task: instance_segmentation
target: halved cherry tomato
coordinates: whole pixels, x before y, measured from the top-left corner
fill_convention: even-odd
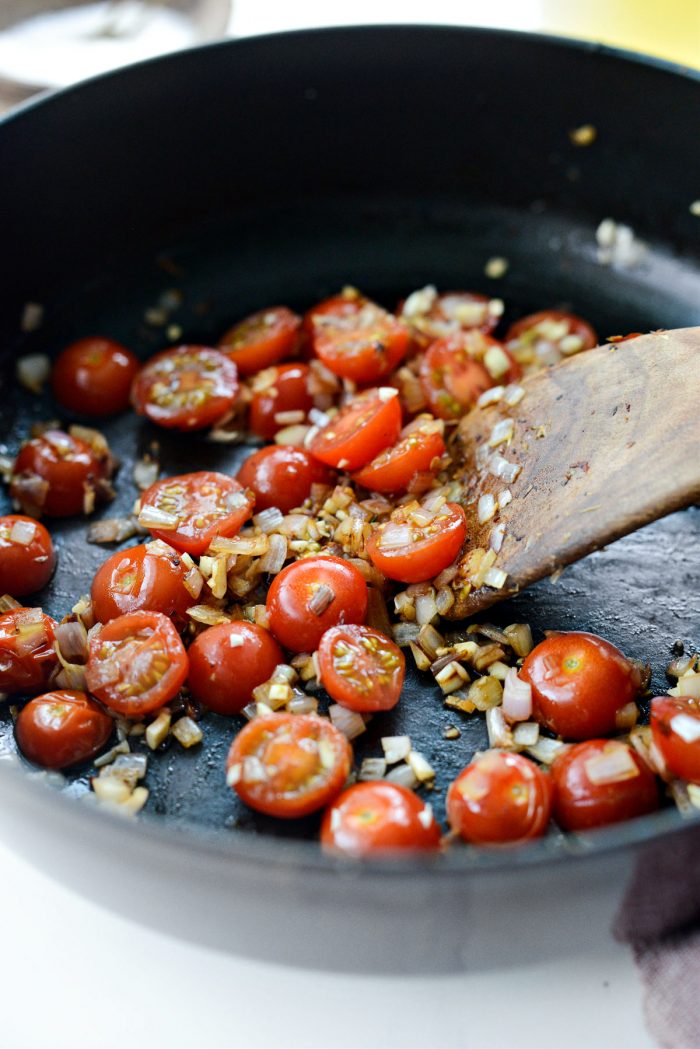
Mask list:
[[[0,615],[0,692],[13,693],[21,692],[32,693],[47,688],[51,674],[59,663],[54,647],[56,622],[37,608],[17,608]]]
[[[298,652],[313,652],[318,646],[324,633],[340,623],[363,623],[366,614],[368,598],[367,585],[361,573],[352,565],[337,557],[320,556],[306,558],[288,565],[274,578],[267,595],[267,610],[271,631],[285,648]]]
[[[579,831],[623,821],[655,811],[659,806],[659,793],[656,778],[631,746],[621,741],[593,739],[574,745],[556,757],[551,770],[555,788],[554,815],[557,822],[565,830]]]
[[[137,611],[150,611],[163,613],[173,619],[181,627],[186,621],[186,610],[197,602],[184,584],[188,571],[177,551],[162,542],[136,546],[113,554],[101,565],[93,579],[91,591],[92,611],[97,622],[105,623],[121,615]]]
[[[546,831],[550,818],[553,794],[551,777],[532,761],[519,754],[489,751],[473,760],[458,776],[450,786],[447,795],[447,814],[450,825],[467,842],[484,845],[515,844],[542,836]]]
[[[250,315],[229,329],[220,341],[219,347],[238,367],[242,375],[249,375],[268,367],[294,354],[299,344],[301,318],[286,307],[279,306],[264,309]]]
[[[88,760],[97,755],[112,734],[114,721],[95,700],[91,699],[85,692],[70,690],[60,690],[47,693],[31,700],[20,712],[15,727],[18,745],[25,757],[33,763],[49,769],[64,769]]]
[[[103,416],[123,411],[129,406],[132,383],[140,367],[140,363],[133,353],[115,341],[104,337],[93,337],[82,339],[66,347],[58,356],[53,366],[51,378],[53,392],[58,402],[70,411],[86,415]]]
[[[50,534],[42,524],[32,518],[19,515],[7,515],[0,518],[0,593],[8,593],[15,597],[23,596],[41,589],[51,579],[56,563],[56,557]]]
[[[321,683],[333,700],[352,710],[368,712],[392,709],[399,701],[405,673],[405,658],[396,644],[381,632],[367,626],[350,624],[333,627],[324,634],[319,645],[318,656]]]
[[[419,377],[425,395],[433,413],[443,419],[461,418],[472,407],[483,393],[494,385],[495,381],[488,369],[486,362],[489,348],[502,354],[502,347],[495,341],[477,331],[462,333],[438,340],[429,347],[421,361]]]
[[[415,339],[420,346],[425,348],[432,342],[458,332],[476,329],[488,335],[495,329],[503,312],[503,302],[498,299],[491,299],[483,294],[466,291],[449,291],[438,294],[434,287],[429,286],[414,293],[398,305],[397,314],[404,323],[408,324]]]
[[[257,717],[242,729],[233,741],[227,760],[227,781],[246,804],[258,811],[281,818],[297,818],[318,810],[333,800],[343,787],[351,768],[352,752],[346,737],[327,720],[311,715],[276,714]]]
[[[325,299],[308,310],[305,314],[303,320],[303,330],[308,343],[313,344],[314,336],[325,328],[350,330],[356,326],[356,318],[370,301],[355,288],[348,286],[338,294]]]
[[[376,303],[356,293],[350,298],[350,291],[320,304],[308,314],[305,322],[313,350],[326,367],[335,374],[360,384],[375,383],[391,373],[406,355],[411,342],[408,328]]]
[[[435,462],[446,452],[443,437],[444,424],[428,415],[420,416],[404,428],[396,444],[387,449],[353,475],[353,481],[373,491],[382,492],[401,492],[406,490],[416,474],[431,471]]]
[[[380,525],[367,541],[366,548],[372,562],[387,578],[406,583],[415,583],[431,579],[452,563],[458,555],[466,537],[466,517],[463,508],[455,503],[447,503],[436,510],[427,510],[416,502],[398,507],[391,515],[388,521]]]
[[[650,721],[653,740],[661,755],[668,769],[674,776],[692,783],[700,784],[700,704],[689,698],[657,697],[652,700]]]
[[[237,621],[208,628],[199,635],[188,649],[189,665],[188,685],[194,698],[216,713],[230,716],[238,713],[252,698],[253,689],[269,679],[278,665],[284,663],[284,656],[280,647],[268,631],[255,624],[242,621]]]
[[[253,497],[235,479],[209,470],[167,478],[157,482],[143,493],[140,500],[140,519],[154,536],[178,550],[186,552],[193,556],[201,556],[216,536],[233,537],[251,515],[254,503]]]
[[[397,391],[390,386],[366,391],[352,398],[310,442],[310,450],[316,458],[329,465],[345,470],[355,470],[371,461],[381,452],[395,442],[399,435],[401,427],[401,409]]]
[[[545,310],[529,315],[514,323],[508,330],[505,341],[507,349],[511,351],[516,361],[529,371],[547,365],[555,364],[564,357],[595,347],[598,341],[596,333],[586,321],[574,314],[558,310]]]
[[[252,432],[267,440],[273,440],[278,431],[292,422],[285,415],[302,412],[303,418],[296,420],[304,423],[307,414],[313,406],[313,398],[309,391],[310,369],[306,363],[294,362],[266,369],[254,376],[251,383],[252,395],[249,411],[249,427]]]
[[[615,646],[593,634],[582,632],[554,634],[535,647],[525,660],[519,676],[532,685],[533,716],[551,731],[567,740],[580,740],[611,734],[617,727],[616,719],[622,710],[634,701],[640,686],[640,672]]]
[[[357,857],[397,851],[418,851],[437,850],[440,846],[441,833],[430,806],[409,790],[397,784],[379,781],[355,784],[340,794],[324,814],[321,830],[321,844],[325,851]]]
[[[10,493],[24,511],[32,516],[45,515],[59,517],[81,514],[89,510],[94,500],[90,498],[104,473],[104,469],[93,449],[85,441],[58,430],[50,430],[28,441],[21,447],[14,465],[10,486]]]
[[[188,431],[209,427],[227,415],[234,405],[239,389],[238,373],[235,365],[224,353],[204,346],[184,345],[160,353],[149,360],[135,378],[132,388],[132,402],[136,411],[162,427]]]
[[[175,697],[187,677],[188,659],[182,642],[170,619],[161,613],[137,611],[113,619],[92,636],[89,643],[89,655],[86,671],[86,679],[89,691],[108,708],[127,718],[138,718],[158,709]]]
[[[313,484],[330,484],[332,475],[327,467],[302,448],[288,445],[271,445],[256,451],[246,459],[237,474],[238,481],[253,492],[255,497],[255,508],[257,512],[276,505],[284,514],[301,505],[310,493]]]

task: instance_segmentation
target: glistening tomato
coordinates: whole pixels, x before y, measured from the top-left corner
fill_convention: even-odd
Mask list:
[[[297,818],[318,810],[333,800],[343,787],[351,767],[352,751],[346,738],[327,720],[311,715],[274,714],[256,718],[243,728],[233,741],[227,760],[227,782],[247,805],[258,811],[281,818]]]
[[[623,821],[655,811],[659,805],[659,792],[655,776],[628,744],[618,740],[589,740],[568,748],[555,759],[551,770],[555,788],[554,817],[564,830],[579,831]]]
[[[399,305],[397,312],[401,320],[408,325],[418,345],[425,349],[432,341],[475,328],[485,334],[489,334],[495,329],[503,312],[503,302],[499,299],[491,299],[483,294],[466,291],[450,291],[439,294],[432,285],[415,292]]]
[[[331,471],[303,448],[286,445],[271,445],[257,451],[248,457],[238,471],[237,478],[241,485],[251,490],[255,497],[255,508],[257,513],[275,505],[284,513],[300,506],[308,496],[314,483],[329,484],[332,476]]]
[[[114,340],[102,337],[91,337],[82,339],[68,346],[60,353],[53,366],[51,378],[53,393],[60,404],[72,412],[94,416],[103,416],[123,411],[129,406],[131,385],[141,365],[133,353]]]
[[[103,624],[121,615],[140,610],[160,612],[170,617],[179,625],[185,625],[187,609],[197,602],[185,585],[189,572],[177,551],[163,543],[159,542],[134,547],[114,554],[103,563],[94,576],[91,590],[92,608],[96,620]]]
[[[268,367],[294,354],[299,345],[301,318],[286,307],[278,306],[264,309],[250,315],[227,331],[219,343],[219,348],[236,364],[242,375],[249,375]]]
[[[597,334],[587,322],[574,314],[558,310],[543,310],[527,316],[511,325],[507,333],[505,343],[507,348],[513,355],[516,361],[528,371],[547,365],[555,364],[563,358],[597,346]]]
[[[466,517],[463,509],[457,503],[447,503],[436,509],[427,509],[416,502],[397,508],[391,515],[388,521],[378,527],[365,545],[373,565],[388,578],[405,583],[415,583],[431,579],[452,563],[458,555],[466,537]]]
[[[443,437],[444,423],[426,415],[419,417],[404,428],[398,441],[353,475],[353,481],[373,491],[392,493],[406,491],[416,475],[434,470],[445,450]]]
[[[343,792],[325,812],[321,829],[321,844],[325,851],[357,857],[403,851],[430,851],[439,849],[441,833],[430,806],[404,787],[388,782],[369,782],[355,784]]]
[[[189,668],[188,684],[193,697],[214,712],[225,715],[235,715],[251,700],[253,689],[269,679],[278,665],[284,663],[284,653],[269,632],[256,624],[238,621],[211,627],[202,632],[188,648]]]
[[[52,576],[57,561],[50,534],[42,524],[32,518],[19,515],[0,516],[0,593],[8,593],[17,598],[41,589]]]
[[[64,769],[88,760],[97,755],[112,734],[115,723],[100,705],[83,692],[70,690],[61,690],[44,694],[33,699],[21,710],[15,726],[16,737],[20,749],[26,758],[33,763],[49,769]]]
[[[368,463],[397,440],[401,427],[401,410],[397,390],[391,387],[368,390],[357,395],[337,412],[331,421],[314,436],[309,445],[310,450],[315,457],[326,464],[345,470],[355,470]]]
[[[293,362],[266,369],[253,377],[251,383],[252,395],[249,411],[249,427],[252,432],[267,440],[273,440],[278,431],[293,422],[303,423],[309,411],[313,406],[313,398],[309,391],[310,377],[310,369],[307,364],[300,362]]]
[[[542,836],[545,832],[550,818],[552,803],[552,786],[551,777],[530,760],[519,754],[490,751],[478,757],[461,772],[449,788],[447,795],[447,814],[450,825],[466,842],[483,845],[514,844]]]
[[[203,429],[212,425],[228,414],[234,405],[239,389],[237,366],[224,354],[212,348],[193,345],[184,345],[163,352],[150,359],[135,378],[132,389],[132,402],[136,411],[162,427],[187,431]]]
[[[407,327],[380,306],[362,296],[352,300],[357,309],[347,309],[345,300],[340,296],[340,309],[336,309],[337,297],[318,307],[310,314],[310,331],[313,350],[326,367],[335,374],[360,384],[375,383],[390,374],[406,355],[410,345],[410,335]]]
[[[321,684],[336,702],[352,710],[367,712],[392,709],[398,702],[405,674],[405,660],[402,652],[394,642],[379,631],[363,625],[344,624],[328,629],[321,639],[318,655]]]
[[[494,380],[486,365],[486,356],[488,352],[488,341],[492,342],[495,349],[500,350],[498,344],[475,330],[450,336],[432,343],[421,361],[419,378],[432,413],[443,419],[461,418],[476,402],[483,393],[494,385]]]
[[[267,595],[267,611],[272,634],[288,649],[299,652],[313,652],[318,646],[325,631],[341,623],[363,623],[366,614],[368,598],[366,581],[353,565],[337,557],[320,556],[306,558],[288,565],[274,578]]]
[[[652,700],[650,720],[653,740],[672,776],[700,785],[700,704],[689,698],[656,697]]]
[[[233,537],[251,515],[254,503],[253,495],[242,487],[236,479],[211,471],[202,471],[168,478],[157,482],[144,492],[140,499],[139,522],[149,529],[152,535],[178,550],[197,556],[202,555],[216,536]]]
[[[52,673],[59,663],[54,647],[56,622],[37,608],[17,608],[0,615],[0,692],[12,693],[21,692],[34,693],[47,687]]]
[[[47,515],[57,517],[70,516],[91,511],[97,485],[104,475],[103,466],[92,448],[84,441],[60,430],[48,430],[38,437],[33,438],[22,445],[14,465],[10,486],[10,494],[30,516]]]

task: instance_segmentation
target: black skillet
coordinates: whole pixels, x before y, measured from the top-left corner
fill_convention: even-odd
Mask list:
[[[190,342],[213,343],[229,324],[251,310],[280,301],[300,310],[351,282],[387,306],[423,283],[480,290],[505,299],[507,321],[537,308],[565,305],[593,322],[601,336],[700,323],[699,219],[688,210],[700,192],[700,87],[696,74],[606,49],[545,38],[483,30],[377,27],[306,32],[217,44],[130,68],[26,105],[0,125],[1,343],[5,369],[0,440],[13,452],[34,420],[64,416],[53,402],[16,392],[12,363],[19,352],[56,352],[72,339],[91,333],[110,334],[146,356],[174,341],[166,327],[177,324]],[[11,774],[7,778],[4,822],[24,850],[45,864],[49,839],[52,869],[93,894],[107,895],[103,866],[138,884],[145,920],[169,920],[158,894],[184,892],[192,879],[208,879],[207,899],[227,904],[181,921],[181,932],[253,952],[315,964],[433,967],[463,963],[465,944],[486,964],[502,923],[514,922],[544,950],[538,914],[548,885],[557,899],[575,883],[581,929],[600,908],[613,871],[619,892],[641,845],[673,842],[683,820],[674,810],[580,840],[557,835],[518,853],[479,854],[462,847],[435,863],[349,870],[320,856],[313,841],[316,819],[284,824],[260,817],[241,806],[223,783],[222,762],[233,731],[230,721],[209,715],[202,749],[183,752],[175,745],[149,761],[150,803],[137,826],[126,826]],[[546,628],[593,629],[652,666],[656,691],[667,688],[664,672],[674,641],[700,644],[697,592],[700,516],[692,509],[644,529],[489,613],[491,622],[529,621],[538,637]],[[356,746],[357,757],[380,752],[379,737],[405,731],[437,769],[436,812],[442,819],[445,787],[485,739],[482,719],[449,714],[428,675],[410,675],[398,712],[377,718]],[[102,516],[127,512],[137,493],[130,478],[134,458],[157,437],[165,473],[208,467],[232,471],[247,450],[159,432],[129,414],[102,427],[123,463],[116,502]],[[41,600],[59,618],[84,591],[107,551],[86,544],[84,520],[52,524],[60,559],[59,570]],[[615,269],[598,263],[594,230],[606,216],[630,225],[648,246],[641,266]],[[19,320],[28,301],[44,305],[40,330],[22,335]],[[595,126],[597,138],[588,148],[574,145],[569,132],[586,123]],[[505,278],[489,280],[484,263],[496,254],[510,261]],[[72,777],[63,794],[85,794],[89,769]],[[9,713],[0,722],[1,746],[14,751]],[[148,310],[167,303],[169,324],[148,323]],[[354,950],[338,960],[335,939],[345,942],[354,929]],[[444,725],[457,722],[462,734],[456,742],[442,739]],[[700,398],[698,391],[668,390],[668,411],[679,396]],[[392,918],[384,939],[367,931]],[[319,914],[336,932],[318,934]],[[75,841],[91,843],[74,861]]]

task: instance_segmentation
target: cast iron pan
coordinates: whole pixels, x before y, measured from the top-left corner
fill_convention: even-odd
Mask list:
[[[475,289],[505,298],[507,322],[536,308],[564,306],[591,320],[601,335],[700,323],[699,221],[688,209],[698,195],[700,92],[697,76],[666,65],[586,45],[494,31],[380,27],[306,32],[218,44],[130,68],[28,105],[0,126],[0,197],[3,268],[0,325],[4,372],[0,441],[13,452],[35,420],[67,417],[51,400],[18,393],[12,382],[13,360],[22,351],[55,353],[72,339],[96,332],[118,338],[145,357],[171,343],[163,325],[147,324],[145,313],[175,289],[183,299],[168,315],[192,343],[213,343],[228,325],[251,310],[280,301],[300,310],[351,282],[390,308],[407,292],[426,283]],[[700,515],[691,509],[644,529],[488,613],[492,622],[529,621],[538,637],[548,628],[593,630],[653,666],[655,690],[666,690],[664,671],[674,641],[700,644],[697,596]],[[147,782],[152,794],[142,818],[195,836],[206,827],[232,852],[254,848],[250,835],[298,837],[306,855],[318,821],[276,822],[247,811],[224,784],[223,759],[238,722],[207,715],[204,746],[184,753],[177,744],[151,757]],[[432,802],[442,820],[445,787],[485,740],[483,719],[447,712],[430,676],[412,673],[398,711],[377,717],[356,746],[357,757],[380,753],[380,736],[406,732],[438,771]],[[221,447],[197,437],[169,435],[127,413],[102,427],[122,462],[117,501],[99,515],[127,513],[137,493],[130,476],[134,460],[156,438],[166,474],[208,467],[231,472],[251,448]],[[59,618],[83,592],[109,549],[86,545],[84,519],[51,523],[60,558],[56,577],[36,601]],[[643,265],[625,271],[598,264],[593,231],[605,216],[630,224],[649,245]],[[594,838],[593,849],[654,835],[681,822],[673,812]],[[26,301],[43,303],[45,321],[38,332],[22,336],[18,323]],[[597,142],[586,149],[573,146],[568,131],[585,123],[597,127]],[[511,263],[504,280],[487,280],[483,264],[495,254]],[[87,792],[89,767],[69,777],[68,794]],[[7,709],[0,716],[1,746],[15,748]],[[476,859],[469,849],[455,849],[446,863],[465,867]],[[549,856],[569,851],[563,835],[541,847]],[[459,724],[460,740],[442,740],[446,723]],[[668,390],[668,411],[678,396],[700,397],[698,391]],[[515,863],[512,853],[493,862]]]

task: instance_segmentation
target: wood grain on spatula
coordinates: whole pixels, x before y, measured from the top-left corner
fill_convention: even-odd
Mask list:
[[[470,488],[466,502],[473,508],[480,495],[510,489],[513,499],[495,519],[505,526],[505,537],[495,565],[508,573],[503,589],[481,587],[459,597],[449,618],[464,618],[518,591],[612,541],[664,515],[700,501],[700,327],[657,332],[588,351],[523,381],[524,396],[517,406],[509,409],[502,403],[474,410],[460,423],[459,440],[465,458],[458,474]],[[515,420],[512,441],[493,450],[523,468],[511,485],[475,466],[476,449],[489,443],[495,425],[506,416]],[[494,519],[480,526],[473,509],[468,546],[488,549]]]

